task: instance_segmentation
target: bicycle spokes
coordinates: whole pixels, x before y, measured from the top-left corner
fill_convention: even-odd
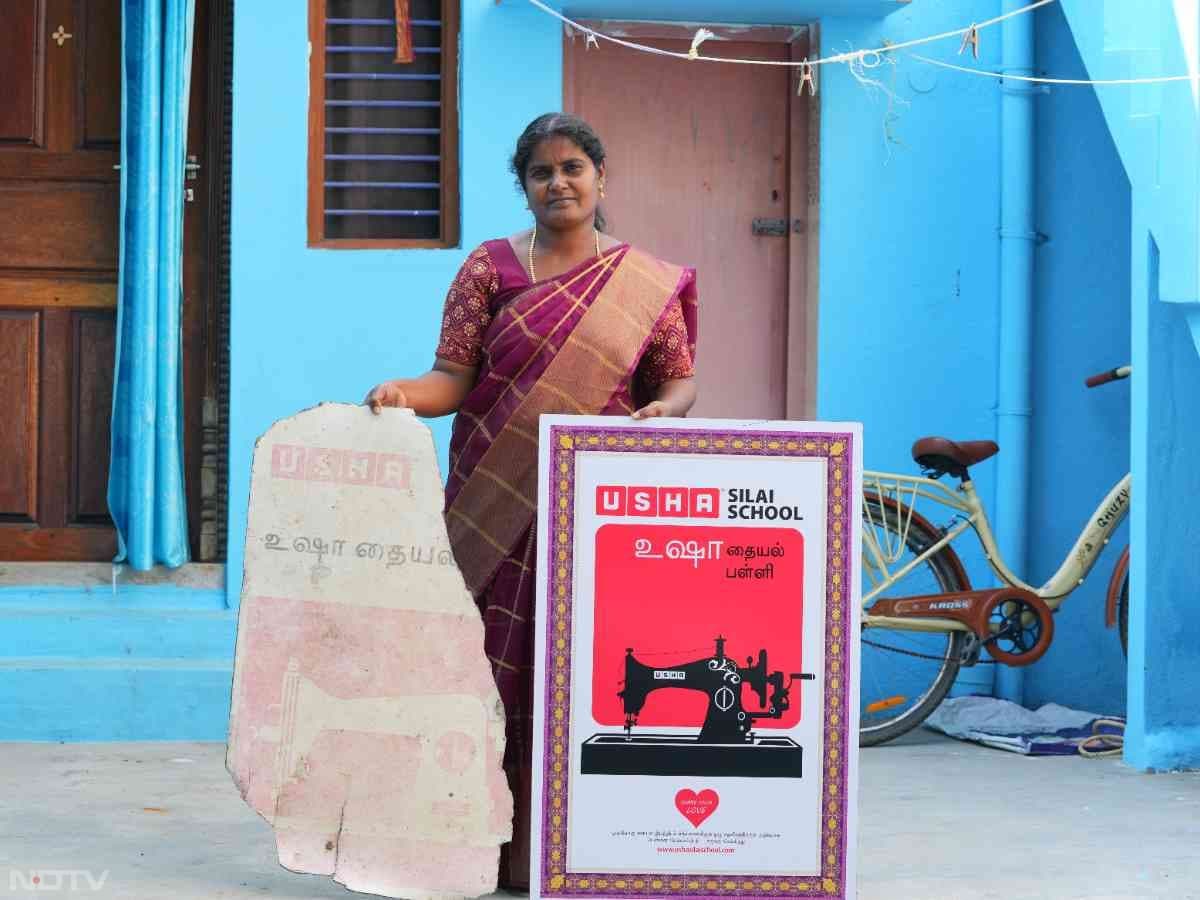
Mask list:
[[[880,623],[864,626],[861,649],[860,743],[868,745],[884,742],[918,724],[946,694],[957,674],[965,632],[921,632]],[[961,569],[945,551],[939,551],[926,558],[918,559],[922,551],[938,540],[937,532],[907,506],[899,503],[900,482],[890,485],[877,477],[867,488],[878,492],[864,497],[863,578],[878,585],[908,566],[904,588],[931,595],[950,591],[969,590],[969,584],[959,577]]]

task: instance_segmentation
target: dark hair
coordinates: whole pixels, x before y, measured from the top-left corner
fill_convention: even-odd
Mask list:
[[[564,137],[578,145],[597,168],[606,160],[606,154],[602,142],[590,125],[579,117],[564,113],[546,113],[530,122],[518,139],[514,153],[510,161],[510,169],[516,178],[517,187],[521,192],[525,192],[525,175],[534,149],[545,140],[554,137]],[[603,232],[606,222],[598,205],[595,214],[595,227]]]

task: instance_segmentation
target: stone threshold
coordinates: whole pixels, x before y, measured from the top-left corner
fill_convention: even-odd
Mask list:
[[[0,562],[0,588],[95,588],[115,585],[176,587],[191,589],[224,590],[226,585],[226,566],[220,563],[190,563],[173,569],[160,566],[148,571],[137,571],[127,565],[106,563],[14,562]]]

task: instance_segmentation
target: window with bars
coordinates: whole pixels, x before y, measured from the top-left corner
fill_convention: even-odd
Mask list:
[[[310,0],[311,61],[308,222],[309,246],[354,248],[389,247],[449,247],[459,241],[457,60],[459,0]]]

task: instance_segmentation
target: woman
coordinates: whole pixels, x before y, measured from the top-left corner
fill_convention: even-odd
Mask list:
[[[507,713],[506,769],[515,798],[514,838],[501,855],[501,884],[523,888],[528,886],[531,770],[538,416],[544,413],[631,415],[635,419],[685,415],[695,402],[694,369],[696,302],[694,271],[663,263],[604,233],[598,202],[604,196],[605,150],[588,124],[570,115],[546,114],[532,121],[518,140],[511,166],[536,222],[530,230],[482,244],[469,255],[448,293],[435,365],[420,377],[380,383],[365,398],[374,413],[384,406],[409,407],[425,418],[457,413],[452,435],[446,512],[448,531],[460,567],[485,619],[485,645]]]

